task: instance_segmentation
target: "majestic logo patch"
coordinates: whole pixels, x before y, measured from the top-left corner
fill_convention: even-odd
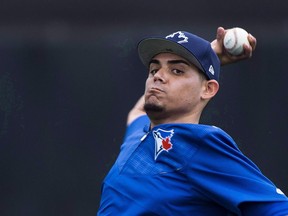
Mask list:
[[[188,41],[188,37],[186,36],[185,35],[183,32],[180,31],[173,33],[165,37],[167,38],[165,39],[172,38],[175,40],[175,37],[177,41],[178,39],[177,43],[187,43]]]
[[[154,159],[156,160],[160,153],[164,151],[168,152],[168,151],[172,149],[173,144],[171,143],[171,139],[174,133],[174,131],[173,129],[168,131],[166,130],[158,129],[153,131],[153,136],[155,140],[155,155]]]

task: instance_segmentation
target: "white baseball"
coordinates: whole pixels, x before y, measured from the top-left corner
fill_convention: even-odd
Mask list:
[[[225,33],[224,41],[223,41],[225,49],[232,55],[239,55],[243,53],[243,45],[245,44],[249,45],[249,42],[247,36],[248,36],[248,32],[241,28],[237,27],[227,30],[226,35]]]

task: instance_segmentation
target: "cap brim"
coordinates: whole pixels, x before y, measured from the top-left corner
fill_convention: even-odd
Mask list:
[[[201,70],[204,71],[201,65],[195,56],[184,47],[177,43],[172,41],[161,38],[147,38],[149,39],[144,39],[138,43],[138,53],[141,60],[143,64],[147,67],[149,67],[149,64],[152,58],[156,55],[162,53],[172,53],[180,56],[184,58]]]

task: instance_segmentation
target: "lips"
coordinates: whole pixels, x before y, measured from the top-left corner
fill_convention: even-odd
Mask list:
[[[147,99],[151,97],[155,97],[159,99],[160,98],[164,95],[162,94],[166,92],[161,88],[153,86],[154,87],[151,87],[146,90],[146,94],[145,94]]]
[[[149,92],[153,93],[153,92],[157,93],[158,92],[164,92],[164,90],[156,87],[151,87],[153,88],[150,88]]]

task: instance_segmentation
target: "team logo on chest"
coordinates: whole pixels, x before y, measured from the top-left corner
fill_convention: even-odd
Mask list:
[[[171,139],[174,133],[174,129],[170,130],[156,129],[158,130],[153,130],[153,136],[155,140],[155,155],[154,159],[156,160],[160,153],[164,151],[168,152],[172,149],[173,145],[171,142]]]

